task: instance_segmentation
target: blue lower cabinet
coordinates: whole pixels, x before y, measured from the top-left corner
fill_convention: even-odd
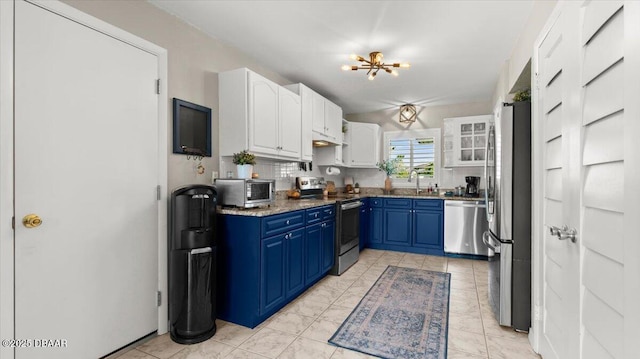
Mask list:
[[[322,260],[321,256],[323,248],[323,223],[318,223],[311,226],[308,226],[306,231],[305,246],[305,253],[306,259],[305,263],[306,275],[305,284],[310,284],[319,278],[322,274]]]
[[[260,290],[260,314],[266,313],[275,307],[284,302],[286,294],[285,288],[286,254],[286,249],[285,234],[282,234],[262,240],[261,253]]]
[[[369,239],[368,240],[369,232],[369,202],[366,198],[361,200],[362,204],[360,210],[360,219],[359,217],[360,224],[359,239],[360,239],[359,248],[360,252],[367,246]]]
[[[382,208],[370,207],[369,218],[369,236],[368,245],[373,247],[376,245],[382,244],[384,232],[383,231],[384,227],[383,210]]]
[[[335,259],[334,251],[335,249],[335,220],[330,220],[323,223],[322,234],[322,269],[321,273],[324,275],[333,267]]]
[[[261,271],[260,290],[261,294],[260,307],[260,314],[267,313],[281,304],[288,298],[302,291],[305,286],[305,231],[303,227],[302,228],[262,240],[261,263]]]
[[[415,210],[414,212],[413,231],[414,233],[412,246],[436,249],[443,249],[443,216],[442,212],[434,211]]]
[[[333,255],[335,228],[335,205],[324,206],[261,217],[237,215],[218,215],[218,225],[218,264],[217,317],[226,321],[253,328],[268,318],[328,273],[333,264]]]
[[[287,256],[285,263],[285,271],[286,297],[289,298],[300,293],[304,289],[305,283],[305,247],[304,238],[305,230],[303,228],[289,232],[285,237],[285,245]]]
[[[384,233],[383,244],[394,245],[409,246],[411,245],[412,223],[411,209],[406,209],[384,208]]]
[[[444,255],[444,239],[443,232],[444,224],[443,201],[439,199],[381,198],[371,198],[369,206],[368,242],[365,246],[377,249],[403,251],[417,253],[439,255]]]

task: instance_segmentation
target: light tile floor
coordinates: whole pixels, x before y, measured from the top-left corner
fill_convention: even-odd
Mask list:
[[[471,260],[367,249],[360,253],[360,260],[342,276],[327,276],[258,327],[250,329],[217,319],[217,333],[210,340],[194,345],[182,345],[174,343],[167,334],[153,338],[138,346],[121,351],[109,357],[121,359],[184,359],[216,358],[251,359],[277,358],[288,359],[325,359],[374,358],[363,354],[333,346],[327,342],[388,265],[393,265],[452,273],[451,286],[448,343],[448,359],[503,358],[541,358],[531,350],[527,335],[498,325],[490,309],[487,298],[487,262]]]

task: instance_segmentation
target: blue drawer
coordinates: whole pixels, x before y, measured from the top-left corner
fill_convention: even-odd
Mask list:
[[[305,211],[296,211],[294,212],[289,212],[277,215],[269,216],[262,219],[262,236],[263,238],[272,236],[304,226],[305,222]]]
[[[371,198],[370,197],[369,202],[370,207],[383,207],[383,199],[381,198]]]
[[[314,207],[316,208],[307,209],[306,212],[306,224],[309,225],[321,222],[323,218],[322,207]]]
[[[417,209],[443,210],[443,200],[437,199],[417,199],[413,200],[413,209]]]
[[[324,206],[326,207],[322,207],[323,219],[324,220],[335,219],[335,206]]]
[[[412,200],[408,198],[386,198],[384,201],[384,207],[387,208],[394,208],[411,209],[412,204]]]

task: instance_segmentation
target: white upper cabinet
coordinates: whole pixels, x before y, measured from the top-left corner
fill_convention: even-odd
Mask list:
[[[301,93],[301,96],[310,96],[312,103],[312,108],[311,113],[312,117],[313,131],[320,133],[324,133],[326,129],[325,126],[325,105],[326,99],[312,90],[307,87],[305,87],[307,91]]]
[[[300,96],[282,87],[279,92],[279,133],[278,135],[280,156],[284,156],[297,159],[301,157],[301,140],[300,136],[301,132],[301,100]]]
[[[293,84],[291,85],[286,85],[285,88],[289,89],[300,96],[301,106],[301,135],[298,139],[301,146],[301,154],[300,159],[303,161],[313,161],[313,137],[312,135],[314,126],[324,127],[324,99],[320,96],[314,96],[315,92],[309,88],[302,84]],[[322,120],[318,125],[313,121],[317,118],[321,118]],[[320,99],[319,103],[315,102]]]
[[[220,132],[219,136],[221,156],[230,156],[245,149],[261,157],[297,160],[301,159],[301,147],[302,119],[301,100],[300,96],[245,68],[219,73],[219,115]]]
[[[348,139],[348,145],[343,146],[343,156],[344,164],[348,167],[371,168],[376,168],[376,163],[378,163],[380,158],[380,126],[376,124],[353,122],[347,124],[347,130],[346,134]]]
[[[313,164],[317,166],[343,166],[343,146],[340,145],[336,146],[316,147],[314,150],[314,155]]]
[[[342,119],[343,115],[341,107],[325,99],[324,124],[325,128],[324,132],[319,132],[329,138],[333,142],[340,144],[342,141]]]
[[[248,103],[249,125],[249,151],[254,152],[272,155],[277,155],[279,147],[279,135],[278,131],[279,115],[278,110],[279,104],[278,85],[254,73],[248,72],[249,99]]]
[[[444,143],[443,153],[444,161],[444,167],[469,166],[484,166],[486,142],[490,122],[493,120],[491,115],[476,116],[449,118],[444,119],[444,133],[443,137]]]
[[[340,144],[342,140],[342,135],[341,131],[342,123],[342,108],[328,100],[305,85],[301,84],[293,84],[284,86],[300,95],[302,100],[303,142],[302,149],[303,155],[302,159],[309,160],[312,158],[305,156],[307,150],[311,151],[312,140],[322,140],[336,144]],[[312,139],[306,142],[307,131],[306,126],[310,126],[308,132]]]

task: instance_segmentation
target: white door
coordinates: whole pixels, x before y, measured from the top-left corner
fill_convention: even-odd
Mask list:
[[[249,141],[250,151],[261,152],[259,153],[277,155],[278,149],[278,85],[253,72],[249,72],[248,76],[249,94]]]
[[[325,101],[325,123],[326,129],[325,134],[331,139],[337,142],[342,142],[342,134],[341,130],[342,126],[342,109],[337,105],[329,101]]]
[[[581,353],[584,358],[624,358],[624,353],[624,294],[625,285],[636,285],[640,278],[629,278],[624,275],[624,212],[625,151],[624,146],[625,118],[624,82],[627,65],[625,61],[625,21],[637,23],[640,18],[628,18],[621,1],[590,1],[582,4],[579,32],[581,65],[580,78],[581,106],[582,120],[574,130],[576,134],[582,134],[581,156],[577,156],[574,160],[581,172],[581,199],[579,206],[572,206],[573,210],[581,215],[582,222],[580,227],[582,260],[581,285],[579,289],[582,294],[581,311]],[[635,38],[636,46],[640,44],[640,39]]]
[[[606,1],[564,2],[559,17],[538,47],[538,115],[536,119],[543,143],[543,185],[544,199],[542,205],[544,232],[542,264],[542,307],[540,353],[546,358],[637,358],[637,300],[639,293],[637,230],[637,219],[625,214],[638,200],[625,182],[638,177],[632,163],[625,163],[639,152],[637,118],[626,117],[634,110],[637,115],[638,79],[638,49],[640,45],[638,22],[639,6],[632,2]],[[564,226],[577,231],[576,242],[551,235],[549,228]],[[629,57],[636,67],[627,64],[626,52],[632,53]]]
[[[16,350],[16,358],[93,358],[105,355],[157,329],[156,293],[158,286],[158,224],[156,192],[158,173],[158,98],[155,92],[155,82],[158,75],[157,57],[135,47],[29,3],[16,1],[15,9],[15,337],[21,339],[65,339],[67,348],[29,348]],[[33,228],[23,226],[22,217],[34,213],[43,220],[40,226]]]
[[[317,93],[310,91],[312,95],[312,130],[322,134],[326,133],[325,118],[325,99]]]
[[[301,97],[286,89],[280,87],[279,92],[279,141],[280,145],[279,152],[280,156],[299,160],[301,153],[301,142],[300,138],[302,121],[301,120]]]
[[[375,158],[377,154],[378,132],[376,125],[368,124],[364,124],[352,122],[350,125],[350,136],[351,140],[347,150],[350,153],[348,166],[357,166],[370,167],[375,166],[376,162],[377,162]]]
[[[542,172],[543,190],[542,213],[543,269],[544,285],[542,289],[543,324],[541,353],[544,358],[578,358],[579,322],[579,244],[568,240],[561,240],[551,234],[550,229],[565,225],[578,228],[579,220],[577,209],[579,202],[579,173],[574,156],[580,152],[579,143],[579,134],[574,133],[579,123],[579,114],[571,103],[571,91],[575,90],[578,69],[572,64],[578,60],[575,48],[570,45],[578,39],[571,37],[572,29],[578,23],[573,11],[565,11],[558,18],[538,48],[538,114],[536,118],[543,137],[542,146],[543,165]]]

